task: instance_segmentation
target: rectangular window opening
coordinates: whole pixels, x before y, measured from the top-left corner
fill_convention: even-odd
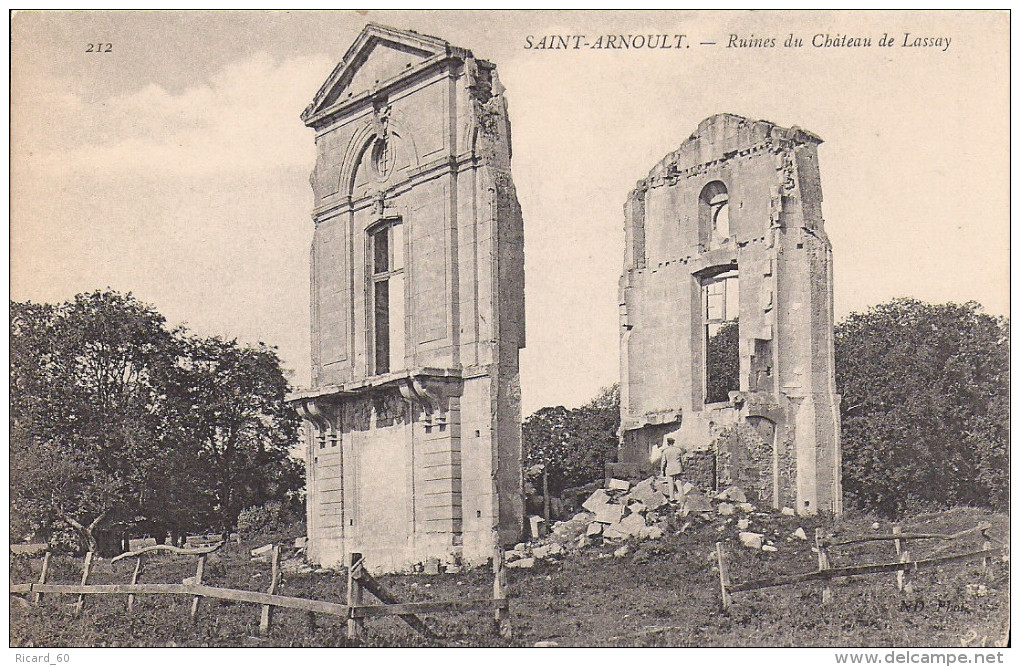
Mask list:
[[[705,345],[705,403],[728,402],[730,392],[740,390],[739,329],[739,272],[734,268],[702,280],[702,291]]]
[[[389,315],[389,281],[383,280],[375,282],[375,302],[374,306],[375,326],[374,335],[375,341],[375,374],[389,373],[390,369],[390,338]]]
[[[392,372],[404,368],[405,346],[404,277],[404,248],[403,225],[398,221],[385,225],[370,234],[371,252],[372,295],[374,374],[378,375]]]

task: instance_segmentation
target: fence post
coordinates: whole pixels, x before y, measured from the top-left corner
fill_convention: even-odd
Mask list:
[[[268,593],[274,594],[278,585],[280,576],[279,565],[280,552],[281,548],[279,544],[275,544],[272,553],[271,578]],[[271,604],[267,604],[262,606],[260,625],[260,635],[264,635],[268,633],[272,619],[273,608]]]
[[[206,555],[201,555],[198,562],[195,577],[194,577],[196,585],[201,585],[204,573],[204,568],[206,560]],[[200,594],[193,597],[190,617],[193,622],[196,619],[201,598]]]
[[[131,584],[134,585],[138,583],[138,581],[141,569],[141,556],[137,556],[136,563],[131,579]],[[133,609],[135,599],[135,595],[132,593],[127,596],[127,610],[130,614]]]
[[[87,585],[87,581],[90,573],[94,556],[93,551],[88,551],[85,557],[83,568],[83,572],[81,581],[81,585]],[[83,592],[79,597],[74,609],[74,615],[78,616],[83,608],[85,598],[85,594]]]
[[[493,597],[496,602],[496,607],[494,613],[494,623],[496,632],[505,639],[512,639],[512,629],[509,619],[509,610],[505,608],[506,592],[506,574],[504,566],[504,552],[498,541],[498,536],[493,557]]]
[[[822,528],[816,528],[815,539],[818,556],[818,568],[820,572],[830,568],[830,564],[825,545],[825,538]],[[822,604],[828,604],[832,600],[831,580],[828,578],[823,579],[822,600]]]
[[[363,558],[361,553],[351,552],[348,561],[347,601],[348,609],[347,636],[348,640],[356,640],[360,638],[363,628],[363,620],[355,617],[355,609],[362,603],[362,592],[358,572],[363,566]]]
[[[719,573],[721,593],[723,611],[727,611],[730,605],[730,595],[728,591],[729,579],[721,541],[716,543],[717,562]]]
[[[547,467],[543,466],[542,480],[543,484],[543,513],[547,529],[551,526],[549,489],[548,486],[548,472]]]
[[[41,584],[45,584],[48,574],[48,570],[51,556],[51,552],[47,551],[45,552],[40,577],[38,583]],[[34,595],[34,603],[37,604],[41,601],[43,593],[37,591]]]
[[[895,539],[894,543],[897,562],[902,562],[903,542],[899,539]],[[904,588],[904,570],[896,570],[896,581],[898,590],[902,592]],[[895,536],[901,534],[901,527],[895,524],[892,528],[892,532]]]
[[[902,577],[903,585],[902,590],[908,594],[913,592],[913,586],[908,577],[906,567],[898,571]],[[904,548],[900,556],[899,561],[902,563],[908,563],[911,558],[909,550]]]
[[[981,549],[986,551],[992,548],[992,543],[988,534],[987,524],[978,524],[981,529],[981,534],[984,540]],[[982,559],[982,572],[986,578],[990,576],[991,572],[990,567],[990,560],[988,556],[984,556]]]

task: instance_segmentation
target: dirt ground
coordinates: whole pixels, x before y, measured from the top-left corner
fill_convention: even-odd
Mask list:
[[[740,545],[733,517],[714,517],[679,534],[672,530],[663,538],[632,543],[626,557],[613,556],[619,545],[590,546],[552,562],[539,561],[534,568],[508,570],[513,639],[507,641],[493,634],[491,616],[484,611],[426,616],[427,623],[444,638],[426,641],[394,618],[366,619],[365,646],[533,646],[539,641],[563,646],[762,646],[903,647],[996,646],[1008,637],[1008,557],[997,558],[986,575],[979,561],[955,563],[910,574],[913,592],[898,592],[894,572],[835,580],[832,603],[822,605],[822,584],[811,582],[735,594],[729,611],[721,611],[715,542],[723,542],[732,582],[811,571],[818,565],[810,543],[791,536],[799,526],[812,536],[817,525],[844,536],[874,533],[872,516],[848,514],[837,521],[821,518],[805,520],[769,512],[751,514],[752,528],[776,542],[778,552],[753,551]],[[165,595],[138,596],[132,616],[125,614],[125,596],[89,596],[81,617],[71,615],[76,596],[49,595],[38,607],[11,601],[10,645],[20,647],[122,646],[345,646],[347,642],[342,619],[318,615],[312,627],[305,612],[277,609],[269,636],[258,637],[259,606],[204,599],[197,623],[188,623],[191,598]],[[492,575],[485,567],[458,574],[387,576],[380,579],[404,602],[486,597],[492,594]],[[208,560],[203,584],[266,591],[269,564],[249,560],[251,544],[230,545]],[[967,508],[903,519],[903,531],[953,533],[990,520],[993,536],[1008,544],[1008,516]],[[346,574],[341,572],[285,573],[278,594],[340,602],[346,601]],[[149,556],[140,581],[152,583],[178,582],[194,573],[195,557]],[[832,566],[894,561],[891,542],[831,550]],[[915,542],[910,546],[913,558],[972,551],[982,546],[980,537],[952,542]],[[130,580],[133,562],[100,561],[90,583],[125,583]],[[42,559],[35,555],[11,555],[11,582],[36,581]],[[53,559],[49,582],[80,582],[81,558],[62,557]],[[878,532],[889,533],[889,524],[881,523]]]

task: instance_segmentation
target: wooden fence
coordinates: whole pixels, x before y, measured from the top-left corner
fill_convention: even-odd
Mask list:
[[[187,549],[161,545],[126,553],[111,559],[111,564],[123,559],[137,558],[130,584],[88,584],[95,557],[91,551],[85,556],[80,584],[55,584],[47,582],[51,553],[45,552],[39,582],[11,584],[10,593],[24,595],[26,604],[39,604],[44,594],[79,595],[74,607],[74,615],[82,613],[87,595],[127,595],[127,610],[132,611],[136,595],[163,594],[193,596],[190,617],[193,621],[197,618],[201,599],[209,598],[261,605],[260,634],[269,633],[275,607],[305,611],[308,615],[308,622],[314,626],[316,614],[346,618],[348,639],[359,639],[364,633],[364,618],[396,615],[416,632],[430,638],[440,638],[417,614],[477,610],[491,610],[494,615],[494,631],[508,639],[513,636],[510,624],[503,550],[497,547],[493,559],[494,581],[492,598],[404,603],[367,572],[362,554],[349,554],[347,603],[343,604],[275,594],[280,582],[280,545],[273,545],[270,583],[267,593],[210,586],[202,583],[207,555],[222,547],[222,542],[210,547]],[[142,555],[158,551],[167,551],[181,555],[199,556],[195,575],[178,584],[154,583],[139,583]],[[382,604],[365,604],[362,597],[366,590]]]
[[[1006,550],[1006,546],[992,547],[993,542],[1002,544],[989,535],[990,524],[982,521],[976,527],[953,534],[915,533],[903,533],[899,526],[892,526],[892,534],[856,537],[835,541],[820,529],[816,529],[815,546],[818,557],[818,570],[792,575],[783,575],[733,584],[730,580],[722,543],[716,542],[716,549],[721,593],[722,609],[728,609],[732,601],[731,596],[735,593],[812,581],[822,581],[822,601],[824,605],[832,600],[831,582],[832,578],[895,572],[898,590],[910,592],[909,573],[920,569],[952,562],[982,559],[982,569],[987,575],[991,558],[1001,554]],[[845,547],[879,541],[893,541],[897,560],[889,563],[855,565],[835,568],[830,565],[829,550],[834,547]],[[912,560],[906,546],[907,542],[917,540],[935,540],[952,541],[979,534],[983,537],[982,549],[974,551],[951,555]]]

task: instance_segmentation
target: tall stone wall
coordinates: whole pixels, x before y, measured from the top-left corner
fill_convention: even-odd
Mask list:
[[[510,172],[510,131],[506,103],[494,66],[440,39],[371,24],[365,28],[301,117],[315,132],[317,162],[312,174],[314,235],[311,252],[312,386],[291,396],[307,423],[309,557],[324,565],[340,565],[349,552],[364,552],[369,567],[383,572],[406,569],[429,558],[468,563],[485,562],[497,542],[510,543],[519,538],[523,522],[518,351],[524,346],[523,223]]]
[[[621,325],[621,462],[646,467],[650,448],[673,430],[687,448],[714,452],[716,483],[742,483],[763,503],[795,506],[800,513],[841,512],[839,414],[834,375],[832,283],[832,249],[823,227],[817,148],[822,139],[806,131],[725,114],[707,118],[681,147],[658,163],[627,199],[625,267],[620,283]],[[726,318],[738,327],[739,382],[724,399],[708,402],[707,343],[711,330]],[[722,280],[727,286],[723,298],[708,295]],[[712,299],[726,300],[726,309],[708,301]]]

